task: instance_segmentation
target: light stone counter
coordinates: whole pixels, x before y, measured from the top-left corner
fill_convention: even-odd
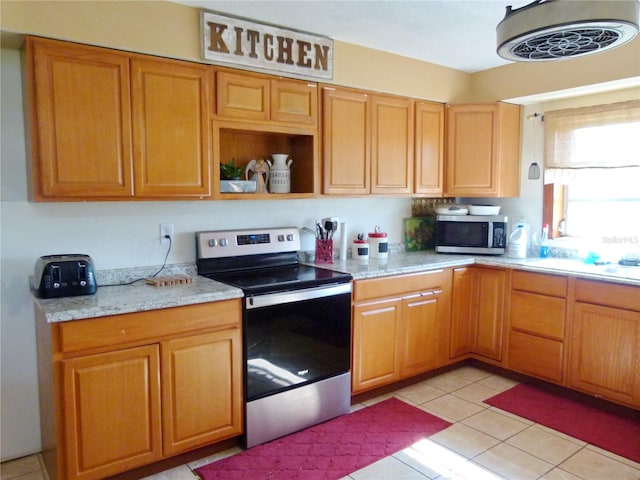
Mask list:
[[[195,275],[194,265],[182,266],[177,270],[167,269],[169,273],[185,273],[193,275],[194,283],[164,287],[154,287],[141,282],[126,286],[101,286],[95,295],[78,296],[55,299],[41,299],[34,297],[34,301],[44,311],[46,320],[50,323],[190,305],[243,297],[242,290]],[[588,279],[640,286],[640,267],[621,267],[615,264],[597,266],[585,263],[579,259],[545,258],[512,259],[502,256],[483,256],[440,254],[433,251],[408,252],[397,251],[391,253],[387,260],[370,259],[365,262],[350,259],[345,261],[336,260],[333,264],[316,266],[350,273],[355,280],[411,273],[443,268],[466,266],[475,264],[518,269],[542,273],[572,275]],[[97,272],[98,284],[107,284],[106,280],[122,281],[141,272],[124,269],[114,279],[113,272]]]
[[[98,286],[97,294],[50,299],[41,299],[34,296],[35,303],[43,310],[47,322],[52,323],[79,319],[83,319],[174,307],[210,302],[242,297],[243,293],[240,289],[196,275],[191,283],[160,287],[153,286],[140,282],[124,286]]]
[[[422,251],[418,252],[391,252],[387,260],[368,259],[365,263],[349,259],[345,261],[336,260],[334,264],[318,266],[350,273],[357,280],[392,275],[396,275],[441,268],[454,267],[477,264],[481,265],[503,267],[542,273],[571,275],[588,279],[640,286],[640,267],[623,267],[616,264],[600,265],[586,264],[580,259],[554,258],[540,258],[514,259],[503,256],[481,256],[442,254],[431,251]]]

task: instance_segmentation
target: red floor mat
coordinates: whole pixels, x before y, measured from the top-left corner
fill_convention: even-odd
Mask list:
[[[525,418],[637,462],[640,462],[640,412],[633,418],[614,413],[525,384],[520,384],[510,389],[489,399],[484,402],[508,412]]]
[[[196,473],[204,480],[235,480],[337,480],[376,461],[401,450],[448,427],[450,423],[392,397],[377,404],[256,447],[196,469]]]

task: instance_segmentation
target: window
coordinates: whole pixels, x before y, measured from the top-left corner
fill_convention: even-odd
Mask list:
[[[553,225],[553,231],[568,236],[606,244],[628,244],[640,246],[640,100],[619,103],[550,112],[545,113],[545,184],[555,184],[553,199],[556,213],[551,220],[547,217],[544,221]],[[554,211],[549,205],[545,205],[545,211]],[[556,187],[564,184],[564,188]]]

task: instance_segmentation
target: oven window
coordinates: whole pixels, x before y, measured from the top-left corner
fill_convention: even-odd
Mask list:
[[[437,245],[444,246],[480,247],[484,248],[488,247],[488,222],[462,222],[438,221],[436,234],[437,236]]]
[[[350,364],[351,310],[351,295],[347,293],[327,297],[247,310],[245,321],[246,394],[249,401],[320,380],[349,371]]]

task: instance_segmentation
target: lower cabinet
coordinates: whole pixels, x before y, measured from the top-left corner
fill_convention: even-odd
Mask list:
[[[40,372],[41,403],[52,402],[55,411],[45,410],[42,415],[42,429],[55,429],[55,446],[43,440],[43,453],[51,479],[102,479],[180,453],[242,434],[242,386],[241,309],[239,299],[219,302],[51,324],[52,358],[48,361],[53,377],[46,379],[46,372]],[[54,464],[50,454],[44,450],[58,448]]]
[[[159,378],[160,368],[158,345],[150,345],[100,354],[83,356],[63,361],[64,417],[65,421],[64,448],[68,474],[60,478],[92,479],[100,478],[156,461],[162,457],[161,407]]]
[[[163,453],[167,455],[181,452],[239,434],[239,419],[241,415],[240,393],[239,388],[242,383],[241,360],[241,340],[239,327],[204,334],[168,340],[161,343],[161,353],[162,367],[161,373],[163,416]]]
[[[513,271],[510,298],[509,328],[507,354],[507,368],[560,384],[564,381],[564,366],[567,296],[568,277],[519,271]]]
[[[449,334],[449,311],[451,270],[438,270],[418,274],[393,276],[357,281],[354,288],[352,370],[352,393],[356,394],[437,368],[448,363],[447,349]]]
[[[610,284],[576,279],[570,343],[571,352],[568,373],[568,386],[609,400],[640,408],[640,298],[637,287]]]
[[[454,269],[453,280],[452,321],[449,354],[450,358],[457,359],[462,356],[473,354],[492,363],[500,363],[502,359],[503,334],[505,310],[504,306],[507,282],[507,269],[499,268],[474,266]]]

